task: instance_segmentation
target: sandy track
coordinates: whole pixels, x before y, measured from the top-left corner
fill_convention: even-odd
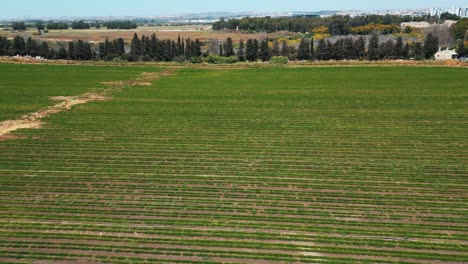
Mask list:
[[[148,86],[161,77],[173,74],[174,69],[169,69],[162,72],[144,72],[136,79],[127,81],[107,82],[101,83],[109,87],[98,93],[88,93],[76,96],[58,96],[48,98],[54,101],[61,101],[61,102],[38,111],[21,116],[19,119],[0,122],[0,141],[3,140],[13,139],[17,138],[10,133],[20,129],[37,129],[42,127],[44,123],[42,119],[50,116],[70,109],[74,106],[95,101],[103,101],[111,99],[110,95],[114,92],[117,92],[125,88],[135,86]]]

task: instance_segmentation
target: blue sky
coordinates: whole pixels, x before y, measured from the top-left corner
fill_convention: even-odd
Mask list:
[[[468,6],[467,0],[388,0],[384,1],[376,0],[351,0],[347,1],[343,0],[294,0],[290,1],[280,0],[172,0],[137,0],[133,1],[123,0],[40,0],[2,1],[0,8],[0,19],[9,18],[41,17],[48,16],[112,16],[139,15],[143,16],[222,11],[255,11],[259,12],[268,11],[309,11],[355,9],[379,9],[402,8],[437,7],[464,6]]]

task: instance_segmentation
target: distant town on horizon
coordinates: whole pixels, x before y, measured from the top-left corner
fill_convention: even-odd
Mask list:
[[[427,15],[434,16],[438,16],[443,13],[449,13],[463,18],[468,17],[468,7],[445,7],[441,8],[427,7],[429,8],[407,9],[397,9],[365,10],[332,10],[310,11],[296,11],[274,12],[254,12],[250,11],[240,12],[209,12],[203,13],[181,14],[165,15],[143,16],[134,15],[124,16],[49,16],[5,18],[0,18],[0,22],[25,21],[47,20],[60,21],[72,21],[81,19],[107,21],[108,20],[126,19],[139,20],[145,20],[149,19],[163,23],[212,23],[224,19],[238,19],[246,17],[266,17],[264,16],[276,17],[315,16],[326,17],[336,15],[351,16],[351,17],[367,15],[390,15],[413,16],[422,16]]]

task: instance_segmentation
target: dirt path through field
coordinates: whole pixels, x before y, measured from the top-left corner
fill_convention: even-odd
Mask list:
[[[95,101],[101,101],[110,100],[112,93],[120,91],[125,88],[136,86],[148,86],[163,76],[172,75],[175,71],[174,67],[161,72],[142,72],[139,77],[133,80],[126,81],[106,82],[102,82],[107,88],[97,93],[87,93],[82,95],[72,96],[61,96],[51,97],[48,99],[55,101],[62,101],[59,103],[48,107],[35,112],[24,115],[18,119],[4,121],[0,123],[0,141],[2,140],[15,139],[16,137],[10,133],[19,129],[36,129],[42,127],[43,123],[42,119],[54,114],[69,110],[75,105],[84,104]]]

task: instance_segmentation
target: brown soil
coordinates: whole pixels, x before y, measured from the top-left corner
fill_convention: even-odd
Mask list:
[[[42,119],[50,116],[70,109],[74,106],[81,104],[84,104],[95,101],[100,101],[111,100],[110,96],[113,92],[122,90],[124,88],[135,86],[144,86],[151,85],[153,81],[157,80],[163,75],[174,74],[174,69],[170,69],[162,72],[144,73],[134,80],[114,82],[103,83],[110,87],[99,93],[88,93],[76,96],[56,96],[48,98],[53,101],[62,101],[59,103],[54,105],[40,110],[36,112],[24,115],[18,119],[4,121],[0,123],[0,141],[3,140],[13,139],[18,138],[10,133],[20,129],[37,129],[42,127],[43,125]]]

